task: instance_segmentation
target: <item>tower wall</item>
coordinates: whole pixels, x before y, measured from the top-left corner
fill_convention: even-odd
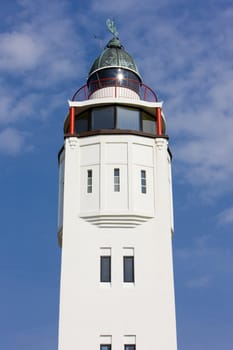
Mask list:
[[[100,344],[105,341],[112,344],[112,350],[122,349],[127,342],[134,342],[138,349],[150,348],[164,350],[176,350],[176,337],[171,240],[173,230],[170,156],[167,150],[167,140],[163,138],[156,139],[130,135],[99,135],[80,138],[72,137],[66,138],[63,152],[60,156],[64,161],[64,178],[63,219],[60,229],[62,233],[62,259],[59,334],[59,350],[78,349],[99,349]],[[129,255],[134,256],[134,266],[135,278],[133,283],[123,282],[123,257]],[[111,255],[111,282],[100,282],[100,255]],[[120,169],[120,192],[114,192],[114,169]],[[146,171],[146,193],[142,193],[141,184],[141,170]],[[88,170],[92,170],[92,192],[88,194]]]

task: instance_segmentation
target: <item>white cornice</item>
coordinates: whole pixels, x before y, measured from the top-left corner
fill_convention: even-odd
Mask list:
[[[150,102],[142,100],[135,100],[123,98],[114,98],[111,97],[107,98],[97,98],[88,100],[80,101],[72,101],[68,100],[69,107],[85,107],[103,105],[116,103],[119,104],[135,106],[140,107],[154,108],[158,107],[162,108],[163,102],[164,101],[154,102]]]

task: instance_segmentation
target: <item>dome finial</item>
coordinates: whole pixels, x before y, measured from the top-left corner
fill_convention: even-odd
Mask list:
[[[118,38],[118,34],[119,35],[116,29],[116,26],[114,20],[108,19],[106,21],[106,25],[108,29],[113,35],[116,38]]]

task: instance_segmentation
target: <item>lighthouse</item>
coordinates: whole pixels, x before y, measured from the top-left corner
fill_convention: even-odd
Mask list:
[[[104,49],[91,66],[86,84],[77,90],[69,102],[69,110],[64,123],[64,144],[59,153],[59,200],[58,239],[62,250],[59,317],[59,350],[143,350],[148,349],[177,350],[172,250],[173,224],[173,214],[171,158],[166,131],[166,123],[161,102],[154,91],[144,83],[133,58],[125,49],[120,40],[113,21],[108,20],[107,24],[112,36]]]

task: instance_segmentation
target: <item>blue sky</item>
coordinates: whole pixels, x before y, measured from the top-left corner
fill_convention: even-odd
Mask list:
[[[0,198],[1,220],[0,271],[0,348],[14,350],[55,350],[57,346],[60,258],[60,251],[56,241],[58,180],[57,154],[63,142],[63,121],[68,109],[67,100],[73,95],[74,91],[85,83],[89,67],[111,36],[104,25],[107,18],[115,18],[120,38],[126,49],[134,58],[145,83],[158,93],[159,99],[163,100],[171,149],[173,154],[173,176],[175,219],[174,254],[178,340],[179,350],[232,350],[233,338],[233,238],[232,234],[233,216],[233,136],[233,95],[233,3],[227,0],[145,0],[118,0],[117,4],[108,0],[81,2],[76,1],[6,0],[1,2],[0,25],[0,162],[1,194]]]

